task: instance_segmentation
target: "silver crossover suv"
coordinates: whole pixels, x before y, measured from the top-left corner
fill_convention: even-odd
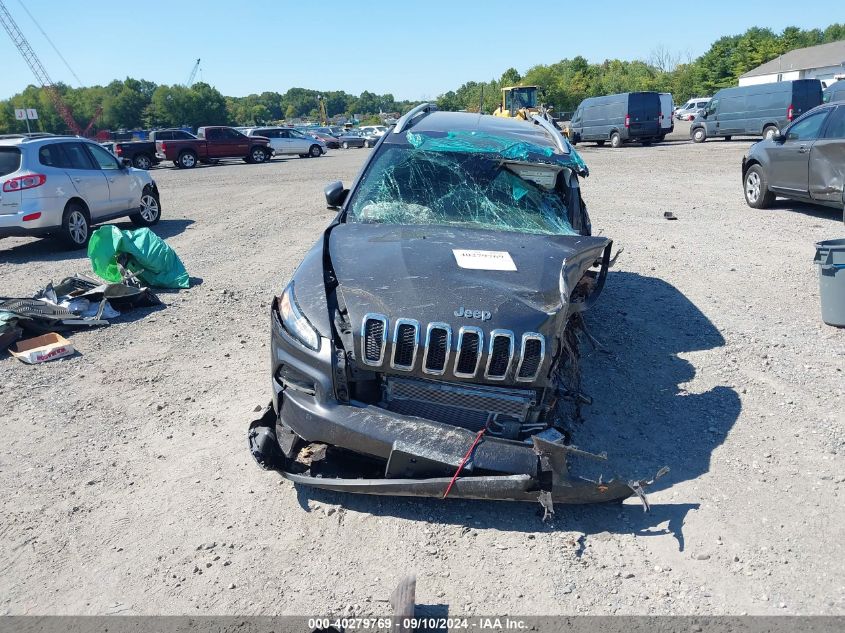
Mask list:
[[[70,247],[79,248],[86,246],[91,233],[91,226],[112,219],[127,216],[138,226],[151,226],[159,221],[161,208],[156,184],[147,171],[131,168],[97,143],[79,137],[53,136],[36,138],[21,136],[0,137],[0,238],[8,236],[35,236],[49,234],[61,237]]]

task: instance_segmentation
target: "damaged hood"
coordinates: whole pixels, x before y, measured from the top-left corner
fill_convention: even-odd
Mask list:
[[[561,298],[562,286],[571,290],[600,256],[610,240],[599,237],[535,235],[452,227],[348,223],[333,227],[330,238],[331,261],[356,335],[365,313],[385,314],[393,323],[398,318],[416,319],[424,329],[429,322],[449,323],[455,331],[466,324],[488,331],[496,328],[511,329],[517,336],[530,331],[554,336],[565,321],[568,309]],[[469,311],[470,317],[457,315]]]

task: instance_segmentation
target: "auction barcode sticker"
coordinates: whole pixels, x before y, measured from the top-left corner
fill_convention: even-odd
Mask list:
[[[480,270],[513,271],[517,270],[516,266],[509,252],[503,251],[470,250],[460,249],[453,249],[454,256],[459,267],[467,269]]]

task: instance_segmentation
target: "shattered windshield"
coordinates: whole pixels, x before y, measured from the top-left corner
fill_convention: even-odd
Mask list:
[[[348,207],[347,222],[455,226],[550,235],[577,235],[569,220],[567,207],[562,193],[563,167],[518,160],[505,160],[500,153],[483,152],[426,150],[423,142],[417,147],[395,146],[384,149],[369,168]]]

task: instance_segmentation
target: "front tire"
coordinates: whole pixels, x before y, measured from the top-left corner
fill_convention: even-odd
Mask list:
[[[149,170],[152,166],[152,159],[148,155],[144,154],[137,154],[133,159],[133,167],[144,170]]]
[[[248,162],[259,164],[266,162],[268,156],[267,151],[260,147],[256,147],[250,151],[249,160]]]
[[[147,227],[152,226],[158,223],[161,215],[160,201],[157,193],[147,186],[142,193],[140,209],[138,213],[130,215],[130,219],[135,226]]]
[[[87,209],[82,204],[75,202],[70,202],[66,207],[63,215],[62,226],[62,239],[66,246],[71,249],[80,249],[86,247],[90,238],[91,230],[91,225],[90,216]]]
[[[743,189],[746,201],[749,207],[759,209],[764,209],[769,207],[775,201],[775,195],[768,189],[766,176],[760,165],[756,164],[750,167],[746,172],[743,182],[744,184]]]
[[[610,138],[610,143],[612,148],[616,149],[622,147],[622,140],[621,135],[617,132],[613,132]]]
[[[704,128],[696,128],[692,133],[692,138],[693,142],[698,143],[703,143],[706,139],[706,132]]]
[[[314,158],[319,157],[322,155],[322,151],[319,145],[313,144],[309,149],[309,153],[310,157]]]
[[[190,169],[196,167],[198,159],[197,154],[194,152],[189,150],[184,152],[178,157],[179,168]]]

